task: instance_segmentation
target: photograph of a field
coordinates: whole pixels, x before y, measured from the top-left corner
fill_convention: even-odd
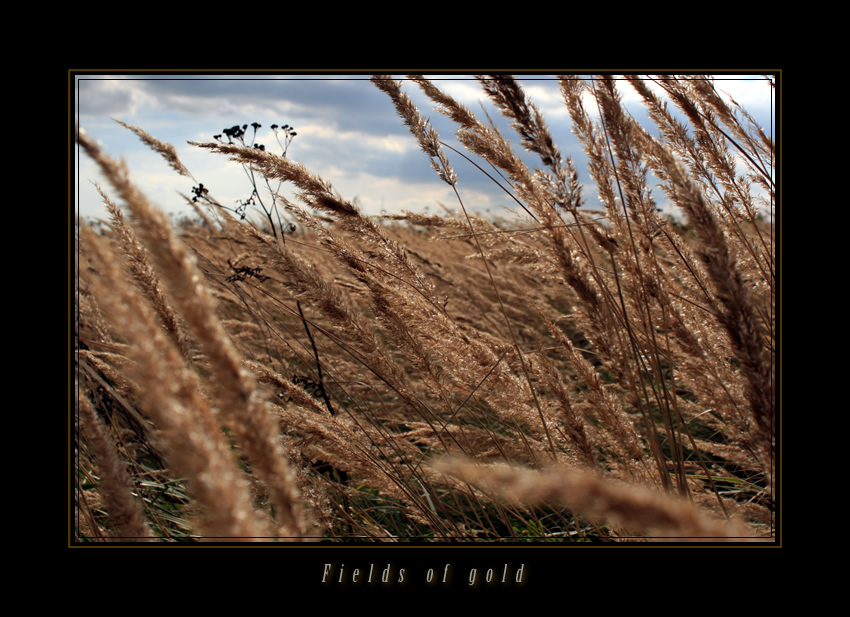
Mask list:
[[[85,125],[72,126],[78,154],[98,166],[97,191],[110,216],[97,226],[77,216],[72,232],[71,470],[71,543],[562,543],[777,543],[778,344],[775,149],[773,136],[702,75],[553,75],[584,157],[565,157],[534,100],[511,74],[476,75],[479,91],[510,124],[512,135],[439,88],[425,75],[372,75],[370,86],[383,94],[438,182],[451,187],[455,200],[422,212],[369,214],[285,150],[252,145],[249,124],[190,145],[243,170],[256,198],[240,210],[223,206],[207,179],[196,178],[174,149],[146,127],[119,122],[194,186],[184,203],[189,216],[176,222],[151,201],[120,153],[106,151]],[[504,192],[511,213],[474,212],[459,189],[456,160],[471,163]],[[653,126],[639,124],[622,106],[624,91],[639,95]],[[463,150],[448,145],[429,118],[438,114],[451,120]],[[655,184],[682,215],[675,218],[660,210],[650,187]],[[577,166],[587,166],[595,184],[591,209]],[[408,92],[426,94],[431,107],[416,106]],[[295,132],[276,126],[285,147]],[[778,89],[778,75],[769,74],[764,86]],[[518,152],[534,154],[533,167]]]

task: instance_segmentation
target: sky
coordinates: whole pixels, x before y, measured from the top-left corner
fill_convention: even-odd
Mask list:
[[[396,113],[389,97],[370,82],[367,74],[246,74],[232,75],[126,74],[78,73],[74,75],[73,114],[82,129],[99,142],[109,156],[126,160],[131,178],[151,202],[176,217],[193,214],[181,194],[191,196],[195,182],[172,171],[165,160],[115,120],[139,127],[154,137],[172,145],[197,182],[203,183],[220,204],[234,208],[249,197],[252,187],[241,166],[216,153],[190,145],[188,141],[209,142],[224,129],[237,125],[261,124],[253,141],[280,155],[281,151],[270,125],[290,125],[296,133],[286,154],[332,185],[337,194],[357,204],[366,215],[404,211],[442,213],[441,203],[453,210],[458,208],[457,197],[432,169],[427,157]],[[588,208],[598,207],[591,179],[584,167],[581,148],[571,131],[571,123],[553,75],[517,74],[517,79],[543,114],[562,154],[572,157],[578,167]],[[517,207],[493,181],[452,151],[446,153],[457,174],[459,194],[468,210],[504,216]],[[775,140],[775,93],[762,76],[737,74],[717,75],[715,86],[740,103]],[[425,75],[487,123],[484,109],[532,167],[541,165],[534,155],[524,153],[508,123],[496,110],[472,75]],[[75,155],[76,188],[75,207],[83,218],[109,218],[93,183],[110,188],[89,158]],[[416,85],[406,80],[402,87],[448,145],[461,149],[454,136],[454,124],[437,111]],[[618,82],[626,109],[646,127],[647,116],[634,90],[624,82]],[[653,193],[661,210],[668,209],[662,191]],[[284,187],[283,193],[289,198],[293,193]]]

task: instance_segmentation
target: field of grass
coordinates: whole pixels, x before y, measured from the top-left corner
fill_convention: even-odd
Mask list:
[[[101,194],[113,218],[98,232],[81,220],[76,227],[73,371],[73,542],[658,542],[772,542],[776,540],[776,276],[774,246],[774,143],[742,109],[726,106],[709,80],[654,78],[688,122],[677,121],[641,78],[560,79],[561,92],[597,187],[602,210],[587,210],[574,161],[562,156],[535,105],[509,75],[480,77],[481,90],[513,124],[513,142],[419,75],[401,81],[375,76],[373,85],[387,94],[441,182],[457,187],[448,149],[404,90],[419,87],[454,124],[463,147],[516,200],[518,216],[510,220],[474,215],[458,195],[442,215],[405,214],[370,218],[295,160],[242,143],[239,134],[196,145],[248,169],[257,185],[296,187],[297,201],[276,192],[254,206],[254,219],[227,211],[199,183],[191,200],[196,217],[177,226],[149,202],[127,168],[78,127],[77,144],[102,170]],[[621,105],[618,88],[632,88],[642,96],[660,138],[635,123]],[[667,196],[683,213],[682,222],[663,217],[650,196],[649,175],[658,177]],[[191,177],[170,146],[128,125],[181,174]],[[539,169],[529,169],[515,153],[521,147],[539,156]],[[597,122],[585,107],[591,99],[601,112]]]

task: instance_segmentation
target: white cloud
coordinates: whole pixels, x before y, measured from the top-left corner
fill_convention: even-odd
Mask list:
[[[374,135],[359,131],[341,131],[333,125],[326,125],[312,124],[298,127],[297,132],[301,142],[313,140],[314,144],[320,141],[327,141],[333,144],[355,144],[365,149],[401,154],[417,148],[416,142],[408,135]]]
[[[721,95],[727,94],[745,109],[760,107],[764,107],[770,105],[772,88],[766,79],[756,76],[743,76],[739,79],[730,79],[716,80],[715,87]]]
[[[557,80],[553,80],[545,82],[533,81],[523,85],[526,95],[533,101],[535,105],[545,118],[551,120],[568,117],[568,111],[564,103]]]
[[[459,102],[469,107],[477,106],[478,101],[487,97],[481,89],[479,82],[473,78],[461,78],[464,76],[458,76],[453,78],[450,76],[434,76],[426,75],[425,77],[432,81],[436,87],[442,90]],[[418,90],[418,86],[410,85],[414,87]]]
[[[330,172],[334,178],[334,188],[347,199],[356,200],[363,213],[369,215],[376,215],[384,213],[399,213],[404,210],[415,212],[438,212],[440,202],[452,209],[459,208],[456,195],[449,186],[438,180],[422,182],[411,182],[399,177],[380,177],[369,173],[353,174],[344,174],[343,170],[331,168]],[[459,191],[467,209],[478,210],[498,207],[491,195],[461,187]],[[368,187],[368,191],[363,191],[364,187]]]
[[[179,201],[173,186],[186,184],[131,133],[110,120],[112,116],[145,129],[155,137],[172,143],[197,180],[215,188],[222,201],[246,197],[244,173],[224,157],[186,145],[186,140],[207,141],[225,125],[256,120],[264,124],[256,140],[277,152],[268,122],[287,122],[294,125],[298,134],[288,154],[331,183],[345,197],[357,196],[368,211],[434,208],[437,202],[456,202],[449,188],[436,178],[414,139],[395,112],[390,101],[367,81],[351,80],[282,81],[184,80],[148,82],[117,79],[88,81],[81,85],[81,122],[95,139],[106,141],[105,149],[112,157],[127,157],[133,177],[157,193],[150,198],[165,205]],[[570,154],[570,124],[555,76],[545,81],[520,77],[520,83],[544,115],[563,153]],[[485,121],[479,103],[484,103],[501,127],[504,121],[489,102],[476,79],[431,74],[427,77]],[[769,101],[770,87],[766,81],[718,81],[718,90],[726,90],[748,110]],[[404,88],[445,140],[451,143],[454,124],[432,110],[433,104],[414,83],[406,82]],[[496,188],[494,197],[472,192],[476,177],[463,173],[463,161],[449,154],[461,177],[464,200],[474,208],[495,206],[503,196]],[[617,83],[627,105],[636,115],[643,109],[634,90],[624,82]],[[81,192],[97,174],[84,159],[80,178]],[[596,103],[590,93],[584,93],[585,110],[595,119],[598,115]],[[506,129],[504,134],[516,142],[512,132]]]

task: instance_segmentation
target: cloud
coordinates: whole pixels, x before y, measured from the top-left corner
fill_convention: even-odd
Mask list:
[[[279,151],[269,125],[291,124],[298,133],[287,154],[332,184],[346,199],[356,196],[372,212],[401,208],[434,207],[437,201],[451,201],[455,199],[431,168],[427,158],[396,113],[390,99],[369,82],[369,75],[244,75],[234,76],[114,75],[79,79],[76,111],[82,126],[102,142],[109,155],[128,158],[132,177],[166,210],[187,211],[176,192],[191,193],[191,182],[179,177],[168,181],[166,164],[128,131],[109,119],[114,117],[143,128],[157,138],[173,144],[186,165],[199,181],[216,189],[223,200],[245,198],[251,192],[244,171],[221,156],[189,146],[187,141],[209,141],[226,127],[257,122],[263,125],[256,139],[272,151]],[[575,139],[556,80],[519,75],[526,92],[544,114],[560,150],[580,164],[584,158]],[[447,153],[459,176],[463,197],[473,209],[509,204],[511,200],[487,177],[454,153]],[[480,107],[487,97],[472,76],[430,75],[426,76],[486,122]],[[433,110],[434,104],[410,81],[402,86],[448,144],[456,144],[452,122]],[[764,117],[763,106],[765,82],[726,81],[718,84],[749,110],[751,106]],[[80,161],[80,212],[98,208],[99,197],[84,187],[98,175],[86,161]],[[532,165],[539,165],[538,159],[522,150],[504,118],[487,103],[492,118],[515,145],[515,150]],[[632,89],[623,83],[620,88],[628,108],[643,122],[642,107]],[[597,115],[595,102],[590,98],[585,100],[588,113]],[[582,170],[582,181],[590,180]]]

